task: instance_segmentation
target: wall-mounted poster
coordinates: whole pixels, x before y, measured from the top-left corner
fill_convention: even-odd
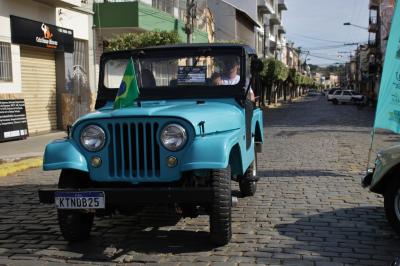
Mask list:
[[[28,134],[28,128],[26,115],[25,104],[23,99],[19,99],[15,100],[0,100],[0,142],[4,141],[27,138]]]

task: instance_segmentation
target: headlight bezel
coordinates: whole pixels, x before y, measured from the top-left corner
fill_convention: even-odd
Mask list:
[[[174,122],[166,124],[162,129],[161,129],[159,138],[160,140],[161,145],[167,150],[173,152],[177,152],[181,150],[185,147],[188,142],[188,134],[186,129],[185,128],[185,127],[178,123]],[[182,143],[178,146],[174,148],[169,147],[164,141],[163,136],[164,136],[164,132],[166,132],[166,129],[170,127],[175,127],[179,129],[182,134],[183,139]]]
[[[107,140],[107,136],[104,130],[101,126],[94,124],[90,124],[85,126],[80,130],[79,140],[80,138],[80,143],[87,151],[92,152],[97,152],[103,149],[105,145]],[[91,148],[91,147],[85,144],[84,139],[84,134],[88,128],[94,128],[99,131],[99,132],[102,136],[102,140],[101,145],[95,148]]]

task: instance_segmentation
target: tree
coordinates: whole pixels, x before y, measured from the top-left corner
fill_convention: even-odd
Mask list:
[[[148,31],[150,32],[134,33],[127,33],[119,35],[114,38],[107,40],[105,50],[107,51],[130,50],[128,49],[142,48],[152,46],[175,44],[180,43],[181,41],[177,32],[175,31]]]
[[[263,81],[263,88],[260,99],[260,104],[265,106],[267,99],[269,105],[272,101],[272,96],[274,96],[274,102],[277,103],[278,93],[282,91],[284,83],[287,79],[289,74],[289,70],[281,61],[271,58],[266,58],[268,59],[263,59],[264,67],[261,73],[262,83]]]

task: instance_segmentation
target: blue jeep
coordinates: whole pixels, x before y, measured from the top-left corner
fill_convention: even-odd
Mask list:
[[[96,111],[79,118],[72,126],[66,139],[54,141],[47,145],[44,156],[44,170],[62,170],[57,189],[39,190],[39,198],[42,203],[55,203],[58,211],[58,220],[63,237],[69,241],[80,241],[89,236],[95,215],[112,214],[116,212],[129,215],[135,213],[141,206],[162,203],[174,204],[183,217],[196,217],[201,211],[210,215],[210,238],[216,245],[225,245],[231,240],[231,208],[237,199],[231,194],[231,180],[238,182],[242,196],[253,196],[256,190],[257,179],[256,175],[257,153],[261,151],[263,139],[263,122],[262,111],[254,104],[254,94],[259,86],[259,74],[263,65],[249,46],[234,44],[194,44],[188,45],[164,46],[104,53],[101,58]],[[124,108],[114,108],[114,103],[129,60],[134,66],[140,96]]]

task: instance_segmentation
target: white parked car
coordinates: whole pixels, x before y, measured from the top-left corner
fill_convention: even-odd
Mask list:
[[[331,100],[333,104],[346,103],[360,103],[364,101],[364,96],[356,93],[354,91],[348,90],[338,90],[334,92],[335,93],[331,96]]]
[[[332,101],[333,97],[333,94],[337,91],[341,89],[339,88],[334,88],[330,89],[326,94],[326,97],[328,101]]]

